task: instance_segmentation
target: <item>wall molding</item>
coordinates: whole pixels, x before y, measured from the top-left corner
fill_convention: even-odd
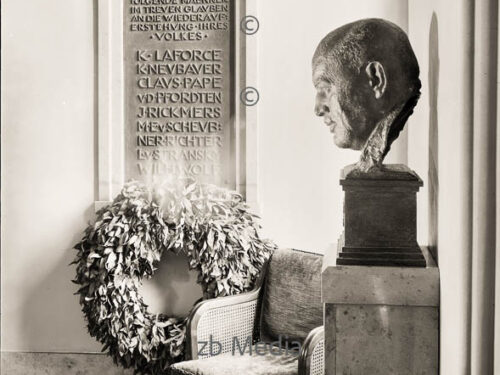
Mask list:
[[[36,375],[40,374],[63,375],[93,375],[97,374],[116,375],[132,375],[133,371],[124,369],[115,365],[110,357],[104,354],[86,353],[42,353],[20,352],[1,352],[1,367],[2,373],[12,375]]]
[[[123,0],[107,0],[98,2],[98,141],[98,201],[111,201],[121,189],[124,181],[124,101],[123,48]]]

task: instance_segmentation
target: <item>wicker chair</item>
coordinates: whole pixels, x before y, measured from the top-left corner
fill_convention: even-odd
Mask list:
[[[319,375],[324,373],[323,357],[324,353],[323,309],[321,301],[321,274],[322,256],[295,250],[277,250],[264,269],[260,279],[253,291],[235,296],[223,297],[201,302],[193,310],[190,316],[187,331],[187,354],[190,360],[175,364],[169,368],[168,374],[177,375]]]

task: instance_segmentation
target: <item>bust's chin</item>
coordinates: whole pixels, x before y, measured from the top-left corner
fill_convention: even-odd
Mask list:
[[[338,139],[334,136],[333,140],[336,146],[343,149],[347,149],[350,148],[349,143],[348,145],[345,141],[341,140]]]
[[[357,141],[350,138],[341,138],[334,135],[334,142],[337,147],[344,149],[360,150],[363,148],[364,144],[365,143]]]
[[[341,124],[339,124],[335,129],[333,133],[333,140],[336,146],[343,149],[351,149],[358,150],[362,148],[362,145],[359,145],[359,142],[357,142],[351,131]]]

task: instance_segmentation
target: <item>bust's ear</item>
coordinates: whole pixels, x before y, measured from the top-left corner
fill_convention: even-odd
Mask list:
[[[376,99],[380,99],[385,92],[386,87],[387,83],[385,71],[383,65],[377,61],[372,61],[374,62],[369,62],[365,70],[369,80],[369,84],[373,91]]]

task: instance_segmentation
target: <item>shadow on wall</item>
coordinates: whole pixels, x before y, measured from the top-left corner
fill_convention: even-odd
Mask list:
[[[429,197],[429,247],[436,260],[438,260],[437,246],[438,242],[438,211],[439,181],[438,174],[439,170],[438,155],[438,111],[437,107],[438,101],[439,77],[439,46],[438,23],[436,13],[433,13],[431,21],[429,36],[429,66],[428,76],[429,96],[429,156],[428,181]]]

